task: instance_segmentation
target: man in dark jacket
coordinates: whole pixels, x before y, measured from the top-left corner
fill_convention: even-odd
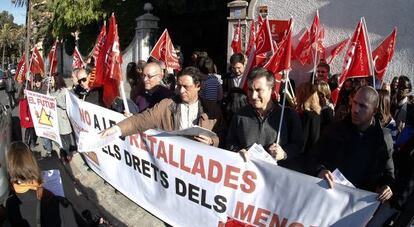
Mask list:
[[[6,72],[5,85],[5,92],[7,93],[9,100],[9,102],[12,109],[16,104],[15,95],[15,84],[13,76],[10,71],[11,70],[7,70]]]
[[[144,85],[145,90],[144,94],[140,95],[134,100],[138,107],[140,112],[141,112],[148,108],[151,108],[165,98],[170,98],[173,96],[173,92],[166,87],[161,84],[162,80],[164,76],[162,69],[158,63],[153,62],[145,65],[143,71],[142,78]]]
[[[89,85],[89,77],[85,69],[79,69],[77,73],[78,84],[75,88],[74,91],[77,96],[85,101],[92,103],[96,105],[104,107],[105,106],[103,100],[103,92],[101,88],[90,88]]]
[[[273,74],[268,70],[261,68],[255,68],[248,76],[247,82],[248,84],[248,97],[249,105],[244,107],[234,115],[230,125],[226,140],[228,150],[245,152],[251,146],[255,143],[260,144],[278,161],[278,164],[284,167],[296,170],[299,168],[297,161],[302,149],[304,139],[299,116],[293,109],[285,108],[283,119],[282,127],[279,132],[279,124],[281,117],[282,107],[272,101],[271,97],[274,91],[275,80]],[[280,140],[277,144],[277,137],[280,132]]]
[[[391,136],[388,131],[382,129],[379,122],[375,120],[374,115],[377,109],[379,101],[378,94],[374,88],[368,86],[364,86],[359,89],[353,98],[351,110],[351,115],[341,121],[328,126],[316,144],[312,152],[310,171],[319,177],[327,180],[330,187],[333,187],[334,175],[330,172],[337,169],[356,187],[362,189],[379,193],[378,199],[383,202],[391,198],[393,193],[390,187],[392,185],[394,177],[394,166],[392,158],[393,146],[393,142]]]
[[[243,107],[247,105],[247,98],[244,92],[241,87],[242,85],[243,76],[245,69],[245,64],[246,60],[243,54],[237,53],[230,56],[231,73],[228,77],[224,78],[223,85],[223,97],[224,97],[222,106],[223,112],[224,117],[228,125],[231,120],[234,114],[240,110]]]

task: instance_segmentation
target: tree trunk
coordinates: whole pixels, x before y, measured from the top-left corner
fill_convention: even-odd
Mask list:
[[[5,46],[3,43],[2,48],[3,48],[2,53],[2,69],[5,70],[6,70],[4,66],[6,65],[4,65],[5,61],[4,63],[5,59]]]

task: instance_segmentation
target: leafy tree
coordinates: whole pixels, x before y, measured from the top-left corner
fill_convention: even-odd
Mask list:
[[[5,69],[5,55],[6,47],[9,46],[10,48],[14,40],[14,36],[13,38],[14,30],[10,23],[6,23],[5,25],[4,23],[0,31],[0,45],[2,49],[2,68]]]
[[[7,11],[2,11],[0,14],[0,28],[1,28],[6,24],[14,24],[14,19],[13,15],[12,15]]]
[[[100,20],[105,14],[102,8],[102,0],[75,0],[77,1],[69,0],[49,0],[48,5],[49,10],[53,13],[53,18],[51,24],[50,24],[53,35],[56,36],[62,37],[76,31],[80,32],[81,28],[92,23]]]

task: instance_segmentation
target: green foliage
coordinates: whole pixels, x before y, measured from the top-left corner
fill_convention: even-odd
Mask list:
[[[52,28],[52,35],[62,37],[67,35],[71,32],[78,31],[83,27],[92,23],[100,20],[106,14],[102,9],[102,0],[48,0],[48,6],[49,10],[53,13],[53,19],[50,25]]]
[[[2,11],[0,14],[0,41],[1,53],[0,58],[2,62],[2,65],[6,65],[8,63],[16,63],[17,59],[21,54],[22,49],[23,51],[24,40],[24,36],[25,32],[23,27],[18,25],[14,23],[14,17],[10,13],[6,11]]]
[[[0,28],[1,28],[6,24],[13,25],[14,23],[14,19],[13,15],[12,15],[7,11],[2,11],[0,14]]]

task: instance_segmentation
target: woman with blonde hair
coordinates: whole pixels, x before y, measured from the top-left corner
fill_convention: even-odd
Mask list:
[[[376,116],[380,122],[381,126],[384,128],[388,129],[391,134],[394,144],[395,144],[397,138],[398,130],[396,123],[392,116],[391,111],[391,96],[389,91],[384,89],[380,89],[378,90],[377,91],[379,96],[379,100],[378,111]]]
[[[6,206],[8,220],[12,226],[78,226],[75,220],[71,204],[68,200],[62,197],[56,196],[42,186],[41,171],[29,147],[24,143],[19,141],[11,143],[8,148],[6,155],[7,166],[10,178],[11,188],[14,193],[7,199]]]
[[[318,85],[317,87],[318,91],[319,101],[321,108],[321,132],[328,125],[332,122],[334,114],[334,106],[332,102],[331,95],[331,91],[328,83],[321,81]]]
[[[322,109],[319,103],[319,99],[316,88],[315,86],[308,82],[300,84],[296,92],[297,104],[296,109],[300,116],[302,121],[302,125],[304,134],[304,145],[303,150],[305,154],[310,150],[314,143],[319,139],[320,131],[321,118],[320,114]]]

